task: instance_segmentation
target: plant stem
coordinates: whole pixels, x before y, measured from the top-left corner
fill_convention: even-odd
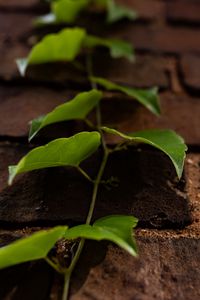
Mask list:
[[[56,264],[50,259],[47,257],[46,256],[45,260],[51,267],[55,269],[58,273],[63,274],[63,272],[60,267]]]
[[[91,178],[82,168],[78,166],[77,168],[80,173],[89,181],[93,183],[94,182]]]
[[[64,277],[64,287],[62,296],[62,300],[66,300],[68,298],[69,286],[71,274],[68,272],[67,271]]]
[[[97,197],[98,191],[108,159],[109,153],[106,143],[104,139],[103,133],[101,129],[101,115],[100,106],[98,105],[96,109],[97,127],[101,135],[103,150],[104,152],[102,160],[96,179],[94,180],[94,184],[93,188],[92,197],[89,210],[88,213],[85,224],[90,224],[93,215]],[[84,248],[85,239],[81,239],[79,243],[78,248],[74,256],[70,266],[67,270],[65,274],[65,281],[63,293],[62,298],[62,300],[66,300],[68,299],[69,291],[69,284],[71,276],[82,252],[83,246]],[[92,64],[91,55],[88,55],[87,60],[87,65],[88,75],[90,78],[93,74],[92,69]],[[81,169],[78,170],[87,178],[89,176]],[[96,84],[92,82],[91,83],[92,88],[97,88]]]

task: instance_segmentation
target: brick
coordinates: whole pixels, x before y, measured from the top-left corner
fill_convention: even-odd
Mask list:
[[[1,117],[0,124],[0,135],[4,136],[8,136],[19,137],[27,136],[29,126],[28,124],[31,120],[52,110],[53,108],[71,98],[72,96],[69,91],[58,91],[40,87],[29,87],[31,88],[23,87],[15,87],[10,88],[0,88],[0,104],[1,108],[0,113]]]
[[[190,23],[194,24],[195,23],[199,24],[200,22],[200,15],[199,13],[200,9],[200,5],[199,1],[194,1],[196,0],[189,1],[180,0],[176,1],[170,1],[166,2],[167,15],[167,19],[176,23],[181,22]]]
[[[162,88],[166,88],[169,86],[169,82],[167,74],[168,61],[164,57],[158,56],[157,57],[149,55],[136,55],[135,63],[131,63],[124,59],[115,60],[111,59],[108,55],[102,55],[102,53],[98,53],[94,59],[94,73],[98,76],[104,77],[110,80],[120,84],[126,84],[131,86],[140,87],[147,87],[158,86]]]
[[[134,10],[136,10],[136,12],[138,12],[139,19],[156,20],[154,19],[160,18],[164,16],[165,6],[164,2],[157,0],[139,0],[141,1],[135,0],[122,0],[117,2],[121,3],[122,5],[126,5]]]
[[[176,131],[183,136],[187,144],[192,145],[199,145],[200,141],[199,125],[200,105],[199,99],[190,97],[183,94],[173,94],[165,91],[161,96],[162,115],[158,118],[149,112],[143,107],[127,97],[119,93],[106,93],[102,105],[103,124],[108,124],[112,123],[113,126],[124,132],[131,132],[144,129],[157,128],[170,128]],[[21,137],[26,137],[28,133],[28,122],[34,118],[47,113],[55,107],[73,97],[77,92],[64,89],[59,91],[47,88],[24,87],[12,87],[12,89],[5,87],[1,87],[0,92],[0,103],[1,107],[0,114],[0,136]],[[40,138],[54,138],[73,133],[73,130],[84,129],[83,123],[76,122],[73,126],[69,124],[63,123],[59,127],[54,125],[41,134]],[[115,143],[115,138],[108,137],[108,142]],[[70,132],[66,129],[70,127]]]
[[[182,136],[185,140],[187,144],[192,145],[200,145],[200,137],[199,130],[200,122],[199,118],[200,114],[200,103],[199,98],[195,98],[189,97],[183,94],[174,94],[167,92],[163,92],[165,93],[161,93],[161,107],[162,113],[160,117],[156,117],[140,105],[136,106],[126,101],[123,102],[119,100],[116,103],[115,100],[109,102],[109,101],[105,104],[106,108],[104,109],[103,114],[105,117],[105,122],[109,123],[110,116],[115,116],[114,123],[115,127],[123,132],[133,132],[139,130],[144,130],[154,128],[170,128],[174,130]],[[115,113],[119,110],[119,114]],[[111,142],[114,142],[113,138]]]
[[[179,228],[191,222],[190,207],[187,196],[184,191],[184,184],[177,184],[174,168],[166,156],[156,151],[137,151],[131,148],[130,150],[114,154],[110,157],[105,174],[105,179],[113,176],[119,180],[119,184],[108,189],[103,186],[100,189],[94,216],[95,219],[110,214],[132,214],[139,218],[141,226],[159,228],[175,226]],[[22,155],[30,149],[26,146],[15,146],[7,144],[1,144],[1,154],[0,159],[1,173],[0,175],[1,179],[0,204],[2,209],[0,211],[0,223],[7,224],[32,223],[39,225],[42,222],[61,222],[72,223],[83,222],[87,213],[92,190],[92,187],[76,170],[67,168],[51,168],[30,173],[18,177],[15,182],[11,187],[7,187],[7,166],[10,164],[15,164]],[[100,152],[96,154],[82,165],[93,178],[96,175]],[[159,165],[156,163],[159,159]],[[127,182],[131,183],[127,186]],[[13,211],[13,204],[15,208]]]
[[[198,270],[200,263],[198,252],[200,245],[199,239],[189,239],[186,237],[178,238],[178,236],[169,238],[164,238],[162,232],[156,234],[145,231],[137,236],[139,251],[139,258],[133,258],[128,254],[114,246],[108,246],[104,245],[100,246],[96,243],[91,243],[87,245],[73,277],[71,289],[71,300],[106,299],[104,300],[116,299],[121,300],[126,299],[157,300],[178,299],[182,300],[189,299],[193,299],[198,300],[200,296],[199,284],[200,276]],[[83,282],[80,289],[80,281]]]
[[[0,13],[0,42],[1,48],[5,43],[8,47],[10,46],[15,42],[19,42],[23,40],[25,41],[30,37],[31,33],[30,33],[33,29],[33,25],[32,23],[34,17],[36,17],[32,14],[33,15],[22,13],[12,13],[8,14],[1,12]]]
[[[161,24],[163,23],[156,24],[149,26],[138,24],[131,23],[117,26],[114,32],[108,31],[108,36],[117,38],[121,38],[126,40],[130,42],[135,46],[137,50],[149,51],[157,53],[183,53],[191,51],[200,52],[200,34],[198,29],[171,27]]]
[[[10,0],[8,1],[0,0],[0,8],[14,8],[18,7],[23,8],[31,8],[36,5],[38,5],[39,1],[40,0]]]
[[[187,54],[183,56],[182,55],[180,63],[181,67],[181,71],[183,76],[183,80],[186,86],[189,88],[197,90],[200,90],[200,57],[199,55],[191,54]]]

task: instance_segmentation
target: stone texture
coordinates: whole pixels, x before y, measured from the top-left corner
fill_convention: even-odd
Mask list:
[[[200,113],[200,102],[198,97],[196,98],[189,97],[182,93],[176,94],[165,92],[160,94],[162,113],[160,117],[156,117],[146,109],[134,101],[130,98],[126,97],[119,93],[106,93],[102,103],[103,122],[108,125],[112,123],[113,126],[124,132],[131,132],[144,129],[159,128],[170,128],[176,131],[183,136],[187,143],[191,145],[198,145],[200,142],[200,134],[198,129],[200,125],[199,117]],[[0,94],[0,103],[1,107],[0,114],[0,136],[20,138],[27,137],[29,128],[28,124],[30,120],[49,112],[58,105],[72,98],[77,92],[64,89],[59,90],[41,87],[36,88],[24,86],[22,87],[13,86],[12,88],[2,87]],[[66,136],[72,134],[77,131],[85,128],[84,123],[76,122],[72,123],[63,123],[58,125],[54,125],[41,132],[40,137],[41,141],[60,137],[64,134]],[[108,137],[108,142],[115,143],[115,138]],[[94,119],[93,114],[90,118]]]
[[[116,29],[114,33],[108,33],[110,36],[124,39],[132,43],[138,50],[155,52],[156,53],[186,53],[192,51],[199,53],[200,51],[200,34],[198,29],[193,29],[181,27],[175,27],[173,28],[162,24],[152,25],[147,27],[143,25],[130,23],[130,25],[126,24],[120,25]]]
[[[200,9],[200,5],[199,1],[191,0],[190,1],[186,0],[177,0],[173,1],[168,1],[166,2],[167,12],[167,19],[174,22],[178,24],[178,23],[183,22],[187,24],[188,23],[190,23],[195,24],[195,23],[199,24],[200,22],[200,18],[199,13]]]
[[[181,57],[181,71],[183,75],[183,80],[186,86],[189,88],[196,90],[200,90],[200,56],[198,55],[192,54],[188,54]]]
[[[200,263],[198,253],[200,249],[200,242],[196,239],[189,239],[186,237],[178,238],[178,236],[167,238],[162,238],[162,232],[155,234],[143,231],[137,237],[140,255],[138,259],[134,259],[123,251],[112,246],[108,246],[107,251],[105,246],[98,251],[98,244],[92,243],[86,248],[78,267],[79,272],[75,272],[70,299],[77,300],[96,299],[101,300],[105,299],[108,300],[112,299],[121,300],[125,299],[129,300],[133,299],[150,300],[156,299],[159,300],[179,299],[183,300],[188,299],[193,299],[198,300],[200,296],[198,265]],[[89,268],[84,267],[89,265]]]
[[[187,196],[184,190],[184,181],[177,184],[177,180],[174,169],[168,158],[156,151],[136,151],[132,149],[111,155],[103,178],[108,179],[112,176],[117,179],[117,183],[113,185],[101,186],[98,197],[94,217],[96,218],[111,214],[132,214],[139,218],[142,226],[148,226],[157,228],[178,226],[180,227],[191,222],[190,207]],[[20,156],[25,152],[29,151],[27,147],[13,147],[12,145],[2,144],[1,150],[3,162],[2,161],[0,204],[2,209],[0,212],[0,223],[9,224],[29,223],[38,225],[41,223],[48,224],[54,222],[66,222],[70,224],[74,222],[83,222],[88,210],[89,201],[92,191],[92,186],[85,181],[76,170],[60,168],[53,168],[30,173],[18,178],[11,187],[6,187],[7,167],[10,164],[15,164]],[[95,176],[100,159],[99,155],[95,155],[82,165],[93,178]],[[162,170],[162,176],[160,176],[160,170]],[[16,207],[13,212],[13,205]],[[159,159],[159,165],[156,163]]]
[[[64,91],[52,90],[47,88],[39,87],[30,87],[24,86],[22,87],[14,86],[11,88],[1,88],[0,93],[0,103],[1,107],[0,114],[0,135],[3,136],[24,137],[23,136],[27,137],[28,132],[29,128],[28,123],[33,119],[41,115],[43,115],[49,112],[58,105],[63,103],[72,97],[73,93],[66,90]]]

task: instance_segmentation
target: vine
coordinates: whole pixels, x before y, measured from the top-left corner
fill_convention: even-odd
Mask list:
[[[185,156],[186,146],[182,138],[171,130],[149,130],[125,134],[114,129],[106,127],[102,124],[101,103],[104,94],[96,87],[101,86],[107,90],[114,90],[127,95],[132,99],[137,101],[156,115],[160,115],[160,109],[157,88],[149,89],[136,89],[132,87],[118,85],[103,78],[95,77],[93,73],[92,54],[95,47],[106,47],[113,58],[123,57],[133,62],[133,48],[129,43],[119,40],[101,38],[87,33],[85,29],[76,27],[74,28],[66,28],[55,34],[50,34],[46,36],[32,48],[27,58],[17,60],[20,73],[24,76],[28,67],[35,64],[39,65],[44,63],[64,61],[72,64],[77,58],[81,51],[86,51],[86,66],[87,76],[92,89],[78,94],[74,99],[56,107],[53,111],[32,121],[29,134],[29,142],[33,139],[41,129],[55,123],[73,120],[83,120],[91,128],[90,132],[81,132],[70,137],[57,139],[52,141],[46,145],[35,148],[22,158],[17,165],[9,167],[9,182],[10,186],[18,174],[40,169],[59,166],[68,166],[76,168],[89,182],[93,184],[93,188],[90,205],[85,224],[69,228],[65,226],[58,226],[49,230],[42,230],[0,249],[0,269],[28,261],[43,259],[53,268],[64,276],[64,284],[62,300],[68,299],[70,279],[84,247],[85,239],[106,240],[113,242],[134,256],[137,255],[137,249],[132,230],[137,224],[137,219],[132,216],[107,216],[96,221],[91,225],[96,201],[100,184],[105,183],[104,172],[110,154],[115,151],[120,151],[125,145],[143,143],[150,145],[164,152],[171,160],[180,179],[182,174]],[[50,15],[37,19],[37,24],[44,24],[64,22],[73,23],[85,8],[95,0],[58,0],[52,2]],[[61,265],[56,256],[51,258],[48,253],[54,245],[61,240],[72,240],[80,239],[77,249],[68,267]],[[98,1],[108,11],[107,20],[111,22],[116,21],[124,17],[131,19],[135,18],[135,13],[128,9],[118,5],[112,0]],[[103,152],[101,163],[95,179],[91,178],[89,174],[81,168],[80,163],[95,153],[101,145]],[[113,150],[108,146],[105,139],[105,133],[118,136],[121,140]],[[96,124],[91,123],[87,115],[94,109],[96,110]]]

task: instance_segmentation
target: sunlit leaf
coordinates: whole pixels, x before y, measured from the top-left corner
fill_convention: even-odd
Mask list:
[[[52,11],[55,15],[58,22],[65,22],[70,23],[74,22],[81,11],[86,7],[87,7],[90,1],[91,0],[58,0],[60,1],[53,2],[52,5]]]
[[[48,253],[58,240],[62,238],[66,234],[67,228],[66,226],[60,226],[49,230],[43,230],[35,233],[29,236],[16,241],[7,246],[0,248],[0,269],[1,269],[18,264],[30,261],[41,259],[46,257]]]
[[[115,58],[119,58],[124,57],[131,61],[135,60],[134,59],[134,53],[132,45],[130,43],[120,40],[110,39],[106,39],[90,35],[87,35],[84,42],[85,46],[89,48],[93,48],[98,46],[107,47],[110,51],[110,53],[111,57]]]
[[[36,24],[43,25],[55,23],[66,23],[70,24],[75,22],[82,11],[84,10],[90,5],[94,4],[101,7],[106,11],[107,15],[107,21],[110,23],[116,22],[120,20],[125,18],[131,20],[135,20],[137,17],[137,13],[129,7],[117,3],[113,0],[59,0],[55,1],[47,1],[51,3],[51,11],[48,15],[42,16],[36,19]]]
[[[11,184],[14,178],[18,174],[39,169],[60,166],[71,166],[78,167],[81,162],[87,158],[96,151],[100,144],[100,134],[97,132],[81,132],[69,138],[63,138],[57,139],[44,146],[41,146],[34,149],[21,159],[17,165],[9,167],[9,184]]]
[[[31,122],[31,126],[29,136],[29,140],[31,140],[38,132],[40,130],[44,127],[51,124],[59,122],[71,120],[76,119],[85,119],[88,114],[99,102],[102,97],[102,92],[101,92],[94,89],[88,92],[83,92],[79,94],[72,100],[64,104],[57,106],[53,111],[42,117],[35,119]]]
[[[187,151],[187,147],[184,142],[183,138],[178,135],[172,130],[153,130],[141,131],[134,133],[128,134],[124,134],[116,130],[106,127],[101,128],[106,132],[112,134],[119,136],[124,139],[132,143],[143,143],[148,144],[160,150],[166,154],[171,160],[176,170],[178,177],[181,178],[183,170],[185,157],[186,156],[185,152]]]
[[[137,17],[137,13],[133,10],[130,8],[123,5],[118,4],[113,0],[107,0],[107,21],[110,23],[116,22],[122,19],[126,18],[130,20],[135,20]]]
[[[111,241],[127,251],[132,255],[135,256],[137,255],[137,249],[135,241],[133,238],[133,234],[132,230],[137,224],[137,219],[131,216],[122,216],[109,216],[102,218],[98,220],[92,225],[81,225],[74,227],[70,228],[66,233],[65,238],[70,239],[82,238],[95,240],[99,241],[102,240],[106,240]]]
[[[17,62],[18,68],[22,76],[24,76],[28,65],[35,64],[39,64],[62,61],[71,62],[76,58],[83,48],[91,48],[100,46],[107,47],[110,51],[111,56],[115,58],[122,57],[132,60],[133,58],[133,51],[132,46],[128,43],[118,40],[107,39],[103,39],[98,37],[88,35],[84,29],[76,27],[77,28],[69,28],[61,30],[59,33],[46,35],[40,42],[33,47],[29,54],[27,58],[18,59]]]
[[[18,67],[21,74],[24,75],[26,71],[27,66],[30,64],[37,64],[53,62],[64,61],[73,61],[80,51],[86,34],[85,30],[81,28],[75,28],[71,29],[65,29],[56,34],[51,34],[47,35],[36,45],[32,49],[30,53],[27,58],[23,59],[18,59],[17,62]]]
[[[51,6],[51,13],[47,15],[37,18],[35,23],[39,25],[42,25],[56,23],[67,23],[69,24],[74,23],[77,18],[82,10],[83,10],[88,6],[91,1],[92,0],[59,0],[57,1],[52,1]]]
[[[119,91],[133,98],[143,105],[152,112],[157,115],[161,114],[160,113],[160,107],[158,94],[158,90],[157,88],[145,89],[138,89],[124,86],[116,84],[106,79],[97,77],[92,77],[91,80],[96,83],[100,85],[106,89],[109,90]]]

